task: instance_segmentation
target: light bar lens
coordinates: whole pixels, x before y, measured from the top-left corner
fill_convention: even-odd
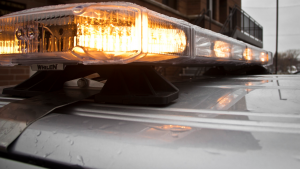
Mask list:
[[[167,54],[184,55],[183,51],[184,52],[186,50],[187,46],[187,38],[188,34],[187,34],[189,27],[185,27],[184,25],[177,24],[173,22],[167,21],[164,20],[154,15],[149,14],[148,17],[148,53],[155,54]],[[188,54],[186,53],[185,53],[186,56]]]
[[[113,52],[118,52],[137,51],[140,49],[138,43],[138,28],[136,27],[137,21],[136,21],[138,13],[133,11],[127,10],[123,11],[121,10],[110,10],[98,10],[94,13],[98,15],[94,17],[76,17],[75,22],[77,26],[76,36],[74,36],[74,46],[78,46],[87,47],[96,51]]]
[[[107,7],[97,8],[99,7],[92,8],[82,14],[78,16],[74,17],[74,22],[76,26],[76,33],[74,37],[74,47],[85,47],[83,48],[86,52],[86,63],[98,63],[102,61],[102,63],[112,63],[116,62],[121,61],[121,62],[134,57],[141,53],[141,32],[140,11],[135,9],[127,8],[117,8],[113,6],[105,6]],[[76,50],[73,54],[77,55]],[[92,60],[92,58],[96,60]]]
[[[225,42],[221,41],[215,41],[214,46],[214,50],[216,57],[225,58],[229,58],[231,53],[231,45]]]
[[[95,64],[121,64],[133,62],[154,62],[168,60],[172,61],[177,58],[181,58],[181,60],[172,62],[178,64],[183,63],[187,60],[192,59],[200,60],[204,58],[215,60],[222,59],[224,61],[242,63],[248,62],[262,64],[268,64],[272,63],[272,53],[263,50],[220,34],[198,27],[184,21],[156,13],[140,6],[131,3],[121,2],[109,2],[107,3],[91,3],[59,5],[32,9],[14,13],[0,17],[0,65],[11,65],[18,64],[29,65],[37,63],[72,63]]]
[[[245,60],[246,60],[250,61],[255,59],[253,59],[253,54],[252,49],[248,48],[247,47],[244,51],[243,55]]]

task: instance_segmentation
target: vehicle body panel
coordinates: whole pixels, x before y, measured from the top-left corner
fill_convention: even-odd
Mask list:
[[[23,163],[17,161],[13,161],[8,159],[2,158],[0,158],[0,166],[1,168],[10,169],[43,169],[45,168],[34,166],[29,164]]]
[[[96,104],[88,101],[84,101],[60,108],[32,124],[26,129],[9,149],[10,153],[75,165],[79,165],[89,168],[232,168],[299,168],[300,164],[300,86],[300,77],[284,75],[265,75],[261,76],[248,76],[221,78],[205,78],[173,83],[180,91],[179,99],[164,107],[144,106],[134,106],[106,104]]]

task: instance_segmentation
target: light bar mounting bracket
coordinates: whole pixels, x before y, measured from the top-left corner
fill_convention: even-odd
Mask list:
[[[160,105],[166,105],[178,98],[179,90],[172,84],[156,72],[153,66],[127,65],[68,65],[63,71],[39,71],[25,81],[14,87],[3,89],[3,94],[5,94],[23,97],[31,97],[59,90],[63,88],[65,82],[71,80],[84,77],[94,73],[98,73],[101,79],[107,79],[106,83],[99,93],[100,94],[95,95],[95,102],[107,103],[128,104]]]

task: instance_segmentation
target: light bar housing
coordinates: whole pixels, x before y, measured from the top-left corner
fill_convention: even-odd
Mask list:
[[[112,64],[125,64],[133,62],[138,63],[160,63],[184,64],[190,62],[200,63],[204,59],[209,61],[239,64],[251,63],[263,65],[270,65],[273,61],[272,53],[237,40],[199,27],[191,24],[185,21],[163,15],[134,4],[126,2],[103,2],[101,3],[90,3],[68,4],[35,8],[13,13],[0,17],[0,65],[25,65],[54,63],[95,65]]]

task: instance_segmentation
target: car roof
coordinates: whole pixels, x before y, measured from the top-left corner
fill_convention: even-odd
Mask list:
[[[300,159],[300,118],[299,114],[300,106],[300,77],[293,75],[257,75],[253,76],[223,77],[210,77],[173,83],[180,90],[179,99],[168,105],[164,106],[96,104],[87,100],[72,104],[55,110],[50,114],[31,124],[20,136],[9,149],[10,153],[22,155],[91,168],[221,168],[282,168],[288,166],[292,168],[298,168]]]

